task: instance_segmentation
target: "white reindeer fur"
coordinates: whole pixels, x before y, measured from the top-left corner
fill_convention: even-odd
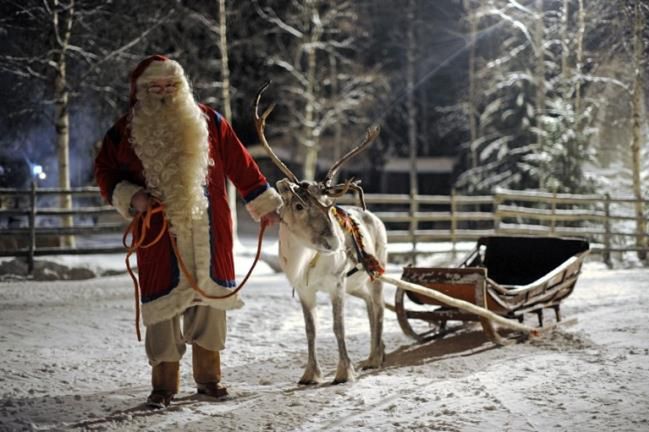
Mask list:
[[[369,357],[362,367],[372,368],[381,367],[384,355],[384,346],[382,340],[383,305],[382,286],[380,281],[371,281],[367,273],[362,269],[347,278],[346,273],[354,266],[356,255],[350,234],[343,231],[330,212],[328,218],[330,233],[313,220],[319,218],[321,223],[326,219],[323,211],[314,207],[297,214],[294,206],[299,202],[287,188],[296,186],[283,179],[277,185],[284,201],[284,206],[279,213],[282,219],[279,230],[279,244],[280,264],[293,288],[297,291],[303,308],[309,353],[306,368],[300,384],[316,384],[322,379],[315,348],[315,300],[317,291],[328,293],[332,302],[334,318],[334,332],[338,341],[339,359],[334,384],[354,380],[354,370],[347,353],[344,337],[344,324],[343,309],[345,292],[364,299],[367,305],[372,337]],[[375,256],[381,264],[385,265],[387,257],[386,247],[387,237],[383,223],[371,213],[356,207],[345,207],[345,209],[358,224],[363,239],[366,252]]]

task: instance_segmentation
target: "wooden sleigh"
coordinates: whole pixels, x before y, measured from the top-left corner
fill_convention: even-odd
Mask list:
[[[552,237],[522,237],[491,236],[479,238],[475,248],[457,268],[439,268],[405,267],[400,279],[438,291],[455,299],[463,300],[506,318],[523,322],[525,314],[537,314],[539,326],[543,328],[543,310],[553,308],[557,323],[561,320],[560,303],[573,292],[585,256],[589,250],[589,244],[586,240]],[[421,341],[440,337],[463,326],[447,326],[450,321],[480,321],[487,336],[496,343],[504,345],[508,341],[500,335],[491,321],[445,304],[420,294],[397,288],[395,296],[395,311],[400,325],[405,334]]]

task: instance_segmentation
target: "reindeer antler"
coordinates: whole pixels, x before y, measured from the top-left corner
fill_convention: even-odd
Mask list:
[[[355,180],[353,177],[340,184],[326,188],[325,187],[325,192],[328,196],[332,198],[336,198],[342,196],[348,192],[352,186],[357,185],[360,180]]]
[[[284,174],[288,179],[297,184],[299,184],[299,180],[291,171],[277,156],[273,151],[265,138],[264,131],[266,119],[275,107],[274,103],[269,106],[263,113],[261,116],[259,116],[258,109],[262,93],[270,84],[270,79],[261,86],[256,95],[254,107],[254,115],[256,131],[260,142],[267,152],[273,162]]]
[[[364,198],[363,190],[360,186],[360,180],[348,179],[343,183],[333,186],[331,184],[332,179],[343,164],[367,148],[369,144],[375,140],[380,131],[380,127],[376,125],[368,129],[362,142],[335,162],[328,172],[323,181],[319,182],[319,187],[323,194],[333,198],[339,197],[351,190],[358,193],[361,204],[364,210],[366,209]],[[254,115],[256,131],[261,144],[267,152],[273,162],[284,174],[293,183],[298,186],[298,189],[312,199],[316,206],[326,213],[330,210],[331,205],[326,205],[320,202],[319,197],[313,194],[309,189],[308,183],[302,183],[280,159],[273,151],[265,137],[264,131],[266,119],[274,108],[275,104],[271,104],[263,113],[260,117],[259,112],[259,105],[262,94],[270,84],[270,81],[266,81],[257,92],[254,104]],[[290,190],[293,195],[306,206],[306,203],[297,191],[291,187]]]
[[[351,178],[340,184],[326,188],[325,187],[325,192],[328,196],[333,198],[337,198],[349,192],[350,190],[357,193],[361,206],[363,210],[367,210],[366,204],[364,198],[364,192],[361,186],[360,187],[361,180],[357,179]]]
[[[322,183],[327,187],[331,187],[331,182],[333,178],[345,162],[365,150],[371,142],[372,142],[376,139],[380,131],[380,127],[377,124],[368,129],[363,140],[360,144],[340,158],[339,160],[334,163],[327,173]]]

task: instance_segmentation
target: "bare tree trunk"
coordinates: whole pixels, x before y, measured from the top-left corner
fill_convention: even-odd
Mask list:
[[[418,188],[417,181],[418,177],[417,170],[417,126],[415,98],[415,78],[416,42],[415,35],[413,30],[415,17],[415,4],[414,0],[409,0],[408,7],[408,22],[412,24],[407,26],[406,69],[406,91],[407,97],[406,102],[408,133],[409,156],[411,169],[409,181],[410,185],[410,191],[409,191],[411,203],[410,208],[410,216],[414,217],[418,209],[417,203],[415,198],[418,193]],[[415,221],[411,221],[410,226],[410,233],[412,240],[412,263],[416,265],[416,239],[415,235],[418,223]]]
[[[576,76],[575,83],[575,113],[579,126],[581,123],[581,108],[582,103],[581,86],[581,76],[583,65],[583,42],[585,31],[585,12],[583,0],[578,0],[578,27],[576,41],[576,68],[575,72]]]
[[[563,81],[567,83],[570,77],[569,58],[570,56],[568,26],[569,18],[569,10],[570,0],[564,0],[562,9],[561,18],[561,69]]]
[[[289,117],[290,123],[288,133],[296,145],[303,167],[300,177],[310,181],[318,175],[318,154],[322,151],[321,141],[323,134],[335,133],[335,121],[341,121],[344,128],[358,118],[350,119],[345,117],[346,113],[368,101],[376,99],[375,84],[381,77],[360,63],[362,57],[357,54],[361,44],[370,34],[360,30],[359,23],[366,16],[363,12],[369,6],[348,0],[329,2],[322,0],[301,0],[289,2],[296,7],[285,8],[277,5],[277,11],[273,11],[270,5],[261,6],[255,2],[258,14],[278,31],[276,53],[271,55],[267,63],[285,71],[283,80],[286,84],[285,92],[290,98],[288,104],[294,111]],[[338,92],[337,97],[331,98],[328,91],[331,72],[327,68],[330,56],[335,56],[338,75],[345,74],[346,88],[354,89],[348,92]],[[370,110],[360,109],[360,115],[370,121]],[[335,101],[333,109],[323,107]]]
[[[58,161],[58,171],[59,188],[70,190],[69,142],[69,95],[66,78],[66,59],[74,13],[74,0],[70,1],[68,8],[63,19],[59,15],[60,4],[58,0],[54,0],[52,20],[58,51],[56,61],[56,73],[54,82],[55,116],[55,126]],[[62,194],[60,198],[60,208],[67,209],[72,209],[72,194]],[[61,240],[61,246],[74,247],[75,243],[74,236],[63,236]],[[62,216],[63,227],[73,227],[73,215]]]
[[[227,33],[227,15],[226,0],[218,0],[219,26],[219,49],[221,57],[221,71],[223,110],[225,117],[228,121],[232,122],[232,115],[230,89],[230,78]],[[228,179],[227,184],[228,204],[230,208],[233,230],[233,243],[235,248],[239,246],[238,235],[237,202],[236,190],[233,184]]]
[[[304,144],[305,148],[304,171],[304,178],[307,180],[313,180],[316,174],[318,149],[318,138],[316,135],[315,112],[316,94],[316,51],[315,44],[319,39],[319,32],[317,28],[312,28],[309,40],[305,49],[307,58],[307,64],[306,77],[307,81],[306,96],[305,119],[305,137]],[[307,2],[306,15],[305,19],[311,22],[311,26],[316,26],[317,19],[317,5],[312,0]]]
[[[536,20],[534,40],[536,47],[536,109],[537,145],[540,150],[543,146],[543,127],[545,111],[545,91],[544,36],[544,15],[543,0],[536,0],[535,5],[538,16]],[[543,173],[539,173],[539,188],[542,189],[544,185]]]
[[[433,141],[429,135],[430,134],[429,121],[429,114],[430,106],[429,99],[426,92],[426,86],[420,86],[417,92],[418,96],[418,104],[419,108],[418,113],[420,121],[419,124],[419,129],[418,133],[421,138],[421,156],[429,156],[432,154],[434,146]]]
[[[477,119],[476,115],[477,111],[477,89],[475,77],[476,69],[475,63],[476,55],[476,48],[478,24],[477,10],[471,4],[471,0],[465,0],[465,4],[469,17],[469,55],[468,62],[469,96],[468,105],[470,140],[470,147],[469,152],[471,168],[476,168],[478,164],[476,151],[474,144],[477,138]],[[481,8],[481,1],[477,8]]]
[[[633,63],[634,67],[634,82],[632,98],[632,139],[631,148],[632,158],[633,192],[636,199],[635,207],[636,221],[636,245],[640,248],[647,248],[646,227],[642,199],[643,197],[641,179],[641,151],[643,135],[643,107],[644,87],[643,76],[644,50],[643,32],[645,24],[644,14],[641,8],[640,0],[636,0],[634,10],[635,14],[634,21],[634,30],[633,45],[634,59]],[[643,260],[647,258],[646,250],[639,250],[638,257]]]
[[[336,103],[336,121],[333,128],[334,132],[333,155],[332,160],[336,161],[340,159],[342,155],[341,141],[342,137],[342,123],[339,117],[340,113],[338,109],[338,105]],[[339,93],[339,87],[336,56],[331,53],[329,56],[331,75],[332,99],[338,99]],[[336,184],[338,174],[335,174],[333,178],[331,179],[333,184]]]
[[[420,149],[421,156],[430,156],[433,150],[433,141],[429,135],[430,131],[429,122],[429,112],[430,102],[427,96],[427,87],[423,85],[417,88],[416,95],[416,104],[417,102],[419,121],[418,126],[418,134],[421,138],[419,151]],[[423,26],[416,26],[417,30],[414,34],[415,40],[426,40],[426,34]],[[419,56],[426,55],[421,52],[420,51]]]
[[[315,117],[314,112],[315,106],[315,78],[316,56],[315,48],[311,46],[307,48],[307,83],[306,96],[305,119],[305,139],[304,144],[305,148],[304,167],[304,177],[307,181],[315,179],[318,150],[317,147],[317,138],[315,135]]]

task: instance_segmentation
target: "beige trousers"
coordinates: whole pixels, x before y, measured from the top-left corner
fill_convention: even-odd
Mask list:
[[[186,350],[186,345],[195,343],[210,351],[219,351],[224,349],[226,334],[226,315],[225,311],[206,306],[194,306],[187,309],[183,313],[168,320],[151,325],[146,328],[145,345],[146,353],[151,366],[155,366],[163,362],[179,362]],[[180,327],[182,315],[182,332]]]

